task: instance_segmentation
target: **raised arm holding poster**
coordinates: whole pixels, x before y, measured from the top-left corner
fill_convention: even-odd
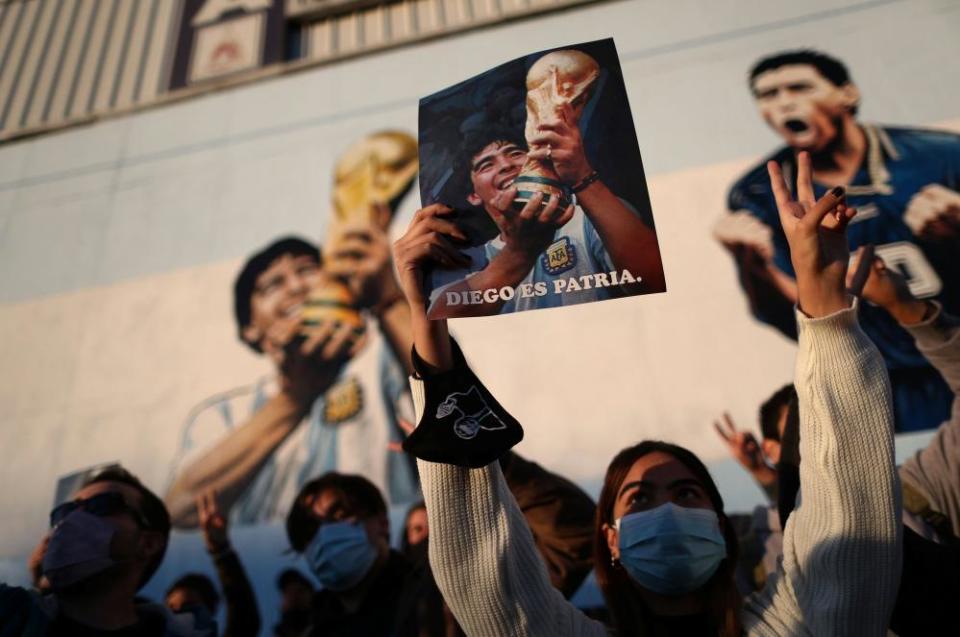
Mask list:
[[[454,210],[444,218],[448,247],[463,258],[448,259],[427,276],[430,318],[493,315],[666,291],[665,280],[636,136],[614,42],[609,39],[537,53],[515,60],[420,100],[421,198],[425,208],[438,203]]]

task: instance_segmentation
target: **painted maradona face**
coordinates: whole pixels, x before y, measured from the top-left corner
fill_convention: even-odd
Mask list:
[[[820,74],[814,66],[807,64],[784,65],[760,74],[753,80],[753,92],[760,114],[772,129],[780,135],[788,145],[797,150],[821,151],[836,139],[842,127],[844,117],[852,118],[853,110],[859,100],[859,92],[853,84],[837,86]]]
[[[321,267],[311,255],[284,254],[276,259],[268,268],[257,277],[251,299],[251,322],[244,330],[244,337],[250,342],[259,342],[278,319],[295,317],[301,312],[310,290],[318,286],[322,279]]]

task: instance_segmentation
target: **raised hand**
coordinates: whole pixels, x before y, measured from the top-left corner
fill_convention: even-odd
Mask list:
[[[438,203],[419,210],[415,213],[412,221],[405,234],[393,244],[393,252],[402,290],[412,308],[416,310],[425,308],[428,302],[424,278],[426,268],[435,264],[451,268],[467,268],[471,261],[469,257],[461,253],[451,240],[467,241],[467,237],[449,217],[453,212],[452,208]]]
[[[780,220],[790,248],[791,260],[796,274],[799,309],[812,318],[822,317],[849,307],[850,303],[846,289],[846,279],[849,257],[846,229],[857,210],[846,206],[843,187],[836,187],[818,201],[814,198],[809,153],[801,152],[798,156],[797,197],[792,198],[778,163],[769,161],[767,166],[778,209]]]
[[[553,197],[543,206],[543,194],[539,192],[535,193],[519,213],[512,212],[511,205],[517,194],[517,188],[511,187],[498,195],[487,209],[500,231],[500,235],[505,245],[503,253],[530,264],[522,272],[520,279],[525,276],[537,258],[552,242],[557,229],[569,222],[575,212],[572,204],[563,209],[559,208],[559,197]],[[519,281],[503,281],[503,284],[518,283]]]
[[[208,490],[197,496],[196,503],[199,525],[202,532],[207,551],[211,553],[219,553],[230,548],[227,519],[221,511],[218,504],[216,491]]]
[[[904,221],[914,234],[924,239],[939,241],[952,241],[960,238],[960,193],[939,184],[929,184],[912,197],[908,203],[904,216]]]
[[[324,255],[324,270],[327,274],[343,281],[351,291],[357,306],[376,310],[402,298],[402,293],[393,271],[389,241],[385,230],[375,225],[365,224],[363,225],[342,226],[336,229],[335,234]]]
[[[560,180],[570,186],[574,186],[594,172],[585,154],[582,137],[572,107],[564,102],[559,108],[555,119],[542,122],[537,126],[535,135],[529,140],[530,146],[528,158],[551,162]]]
[[[864,299],[882,308],[901,324],[906,325],[916,324],[922,321],[928,309],[928,303],[915,298],[910,291],[905,279],[900,273],[886,267],[884,261],[861,248],[854,257],[853,271],[865,270],[867,274],[862,289],[862,295]],[[871,260],[869,265],[863,263],[865,257]]]
[[[308,405],[329,387],[336,378],[343,364],[357,353],[366,342],[366,331],[358,331],[351,325],[331,320],[321,321],[316,325],[304,326],[300,315],[277,320],[266,333],[263,343],[264,352],[272,359],[280,373],[280,389],[300,404]]]
[[[732,456],[763,485],[769,485],[776,481],[776,472],[768,464],[758,441],[751,432],[738,430],[736,425],[728,413],[724,413],[722,422],[718,420],[714,422],[715,430],[726,445]]]
[[[713,228],[713,237],[728,250],[735,253],[743,249],[750,250],[758,255],[766,262],[771,262],[774,256],[773,233],[772,229],[749,212],[741,210],[723,215],[715,224]]]

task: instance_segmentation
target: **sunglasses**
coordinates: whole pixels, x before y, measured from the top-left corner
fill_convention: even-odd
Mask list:
[[[145,529],[151,527],[141,511],[128,504],[120,493],[112,492],[107,492],[99,494],[87,499],[82,499],[65,502],[54,508],[50,514],[50,524],[51,528],[55,527],[74,511],[81,509],[91,514],[102,517],[126,513],[130,515],[139,526]]]

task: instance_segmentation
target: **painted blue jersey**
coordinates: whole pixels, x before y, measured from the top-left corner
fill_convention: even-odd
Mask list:
[[[905,275],[913,293],[922,298],[937,298],[951,314],[960,314],[960,260],[956,243],[925,241],[914,235],[904,221],[904,214],[911,198],[927,185],[938,184],[960,192],[960,136],[946,132],[864,125],[867,147],[863,164],[847,187],[847,202],[860,211],[847,231],[851,250],[872,243],[885,262]],[[899,422],[902,431],[938,426],[948,415],[952,397],[945,383],[916,348],[912,338],[885,311],[864,302],[859,312],[861,325],[880,350],[891,373]],[[732,186],[727,204],[731,211],[747,211],[773,230],[774,264],[784,272],[794,277],[787,241],[780,224],[775,201],[764,160]],[[750,298],[755,317],[795,339],[796,329],[792,311],[783,300]],[[795,162],[793,149],[783,148],[768,158],[783,164],[787,183],[795,190]],[[741,270],[741,281],[748,296],[756,289]],[[829,188],[814,183],[815,197],[822,197]]]

